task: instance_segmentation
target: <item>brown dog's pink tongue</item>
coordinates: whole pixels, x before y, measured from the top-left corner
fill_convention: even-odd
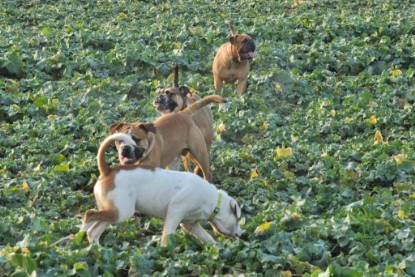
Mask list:
[[[251,58],[255,58],[256,56],[256,52],[252,51],[248,53]]]

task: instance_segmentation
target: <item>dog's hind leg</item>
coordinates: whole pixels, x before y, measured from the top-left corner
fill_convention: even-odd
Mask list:
[[[99,221],[97,222],[96,222],[88,229],[87,234],[88,240],[90,243],[99,244],[99,239],[102,234],[110,224],[109,222]]]
[[[197,222],[184,222],[180,224],[181,227],[198,238],[203,242],[206,243],[210,243],[208,242],[214,243],[215,241],[211,235]]]
[[[202,169],[198,164],[197,159],[193,156],[191,152],[188,152],[188,154],[186,156],[187,159],[191,161],[192,161],[193,164],[195,164],[194,170],[193,172],[201,177],[204,177],[204,173]],[[190,171],[190,165],[189,168],[187,171]]]
[[[211,175],[209,163],[209,155],[205,143],[194,143],[190,145],[189,144],[189,149],[197,164],[201,169],[203,173],[203,176],[207,181],[211,182]],[[191,131],[193,131],[192,137],[196,138],[200,138],[194,140],[199,142],[204,140],[203,136],[199,128],[195,128]]]
[[[81,231],[87,231],[89,243],[99,243],[99,238],[111,222],[112,224],[118,220],[118,211],[114,209],[104,210],[99,211],[93,210],[88,210],[83,218],[83,222],[81,227]]]

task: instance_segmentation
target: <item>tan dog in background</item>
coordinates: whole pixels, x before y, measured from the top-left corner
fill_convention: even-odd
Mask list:
[[[188,153],[200,168],[205,179],[211,182],[211,175],[209,165],[209,155],[203,135],[200,129],[195,123],[192,116],[201,108],[213,102],[220,103],[224,103],[225,99],[218,95],[211,95],[201,99],[190,105],[183,110],[178,112],[163,115],[155,121],[151,123],[125,123],[117,122],[110,127],[110,133],[120,132],[131,135],[136,144],[136,146],[123,142],[121,143],[116,143],[121,164],[138,164],[144,166],[168,168],[177,161],[182,153]]]
[[[190,89],[186,86],[179,86],[178,77],[179,68],[176,64],[174,68],[173,87],[164,88],[159,91],[157,96],[153,103],[157,111],[162,114],[166,114],[181,111],[193,103],[201,99],[200,97],[194,94],[190,93]],[[212,112],[209,106],[203,106],[193,116],[193,120],[200,130],[202,132],[208,153],[210,153],[214,133],[213,126],[213,117]],[[192,158],[190,154],[187,154],[182,158],[185,169],[189,171],[190,166],[189,162]],[[194,172],[201,176],[202,173],[200,167],[196,166]],[[179,168],[172,168],[177,170]]]
[[[237,34],[230,21],[228,24],[232,34],[228,42],[222,45],[218,50],[213,62],[212,71],[213,69],[214,85],[216,90],[221,91],[222,87],[222,83],[234,83],[238,81],[237,93],[241,96],[247,87],[247,80],[250,67],[249,60],[256,56],[255,48],[255,44],[252,38],[246,34]]]

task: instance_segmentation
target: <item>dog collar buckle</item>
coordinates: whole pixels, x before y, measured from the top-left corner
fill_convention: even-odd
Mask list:
[[[216,205],[211,215],[208,220],[210,222],[211,222],[215,219],[216,215],[220,212],[220,208],[222,197],[222,191],[220,190],[218,190],[218,197]]]

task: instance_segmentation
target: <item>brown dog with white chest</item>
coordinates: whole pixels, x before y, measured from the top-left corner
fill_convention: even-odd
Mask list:
[[[171,87],[161,89],[153,103],[157,111],[163,115],[176,112],[181,111],[188,106],[201,99],[198,95],[192,94],[187,86],[179,85],[178,79],[179,66],[175,64],[173,71],[173,86]],[[202,132],[208,153],[210,152],[214,134],[213,125],[213,115],[210,106],[203,106],[193,116],[193,120],[200,130]],[[186,153],[182,160],[187,171],[190,167],[189,160],[194,159],[190,153]],[[200,175],[202,174],[200,167],[196,166],[194,172]],[[178,170],[178,167],[173,169]]]
[[[211,175],[209,167],[209,155],[203,135],[200,129],[195,123],[192,116],[201,108],[213,102],[220,103],[224,103],[225,99],[218,95],[211,95],[203,98],[190,105],[183,110],[178,112],[163,115],[153,122],[149,123],[123,123],[117,122],[110,127],[110,133],[120,132],[131,135],[137,146],[133,146],[124,142],[116,143],[121,164],[135,164],[152,167],[174,168],[176,167],[171,165],[176,163],[182,153],[186,152],[191,154],[193,159],[200,168],[203,176],[206,180],[211,181]]]
[[[249,60],[253,59],[256,55],[255,48],[255,44],[252,38],[246,34],[237,34],[230,21],[228,24],[232,34],[227,43],[223,44],[218,50],[213,62],[212,71],[213,69],[214,85],[216,90],[219,91],[222,89],[222,83],[234,83],[238,81],[237,91],[239,95],[242,95],[246,89],[247,85],[247,80],[250,67]]]

